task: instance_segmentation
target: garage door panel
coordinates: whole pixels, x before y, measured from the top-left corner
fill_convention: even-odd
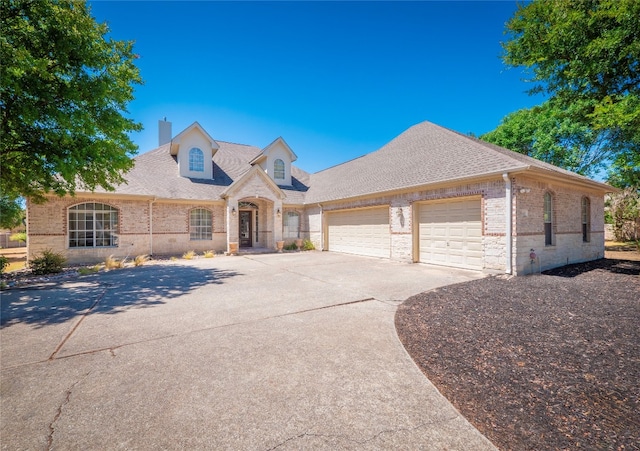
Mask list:
[[[390,235],[388,206],[374,209],[360,210],[349,210],[327,214],[328,232],[328,250],[368,256],[390,258]]]
[[[419,223],[418,231],[419,235],[419,261],[427,263],[474,269],[482,269],[483,265],[482,233],[481,220],[481,207],[479,199],[453,200],[448,202],[432,203],[427,203],[419,205],[418,217]]]

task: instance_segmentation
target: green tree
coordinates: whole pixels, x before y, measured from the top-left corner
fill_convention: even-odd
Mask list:
[[[24,212],[22,207],[16,199],[10,198],[8,196],[0,195],[0,228],[7,229],[11,229],[22,224],[22,221],[24,217]]]
[[[123,174],[133,166],[131,158],[137,149],[128,136],[129,132],[140,130],[141,125],[126,117],[126,105],[133,99],[134,85],[142,83],[135,61],[132,42],[110,40],[106,24],[97,24],[84,1],[73,0],[0,0],[0,96],[1,138],[0,143],[1,169],[0,188],[4,199],[15,201],[19,195],[42,201],[46,193],[72,194],[78,189],[95,190],[98,186],[110,190],[123,181]]]
[[[529,70],[534,87],[529,92],[547,94],[548,100],[538,107],[513,113],[505,118],[496,130],[482,136],[483,139],[503,145],[513,142],[519,145],[512,149],[591,176],[605,165],[610,165],[609,180],[620,186],[635,184],[640,178],[638,155],[640,151],[640,32],[640,2],[635,0],[535,0],[530,3],[519,7],[513,18],[507,23],[508,40],[504,44],[504,60],[507,65],[524,67]],[[517,125],[524,125],[525,130],[516,130]]]

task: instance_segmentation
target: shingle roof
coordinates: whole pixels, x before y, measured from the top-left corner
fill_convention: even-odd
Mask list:
[[[427,122],[422,122],[410,128],[376,151],[347,162],[310,175],[292,164],[292,186],[280,186],[286,196],[284,204],[312,204],[429,185],[438,183],[530,169],[536,169],[568,177],[597,186],[602,189],[605,185],[552,165],[506,149]],[[169,143],[135,158],[136,165],[126,176],[127,183],[116,188],[118,194],[145,195],[168,199],[199,200],[218,200],[225,189],[251,169],[251,161],[261,154],[261,149],[253,146],[216,141],[219,147],[212,160],[214,180],[193,179],[180,176],[176,157],[170,154]]]
[[[180,177],[177,159],[170,154],[170,143],[135,157],[135,167],[125,175],[127,183],[116,187],[116,193],[120,194],[153,196],[166,199],[197,200],[218,200],[223,191],[251,168],[249,161],[253,160],[262,150],[252,146],[216,141],[220,147],[212,159],[214,180]],[[304,196],[308,188],[309,174],[302,170],[292,165],[292,186],[280,186],[286,195],[285,203],[298,204],[304,203]]]
[[[378,150],[337,166],[312,174],[309,189],[306,198],[306,203],[318,203],[438,183],[532,168],[536,168],[588,181],[594,182],[589,179],[521,154],[461,134],[428,122],[422,122],[410,128]]]

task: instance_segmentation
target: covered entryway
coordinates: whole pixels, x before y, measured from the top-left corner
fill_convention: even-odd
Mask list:
[[[418,214],[418,262],[479,270],[483,269],[482,224],[481,203],[480,198],[467,198],[417,204]]]
[[[366,256],[390,258],[390,241],[389,206],[372,208],[347,210],[327,213],[327,230],[328,250]]]

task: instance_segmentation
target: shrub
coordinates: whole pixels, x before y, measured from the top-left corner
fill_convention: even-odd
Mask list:
[[[306,239],[303,242],[302,249],[306,251],[313,250],[315,250],[315,246],[314,245],[310,240]]]
[[[191,250],[183,254],[182,258],[189,260],[193,259],[196,256],[195,251]]]
[[[99,272],[100,268],[100,265],[93,265],[95,266],[87,267],[83,267],[78,269],[78,273],[81,275],[86,275],[93,274]]]
[[[54,252],[50,249],[45,249],[40,255],[29,262],[33,274],[38,275],[50,274],[62,272],[66,259],[62,254]]]
[[[215,251],[211,250],[207,250],[209,251],[204,251],[203,256],[206,258],[211,258],[215,257]]]
[[[106,270],[116,269],[125,267],[124,266],[124,260],[121,261],[113,257],[113,255],[110,255],[110,256],[106,258],[104,265]]]
[[[297,250],[298,248],[298,247],[295,242],[293,242],[285,246],[284,247],[285,250]]]
[[[9,264],[9,261],[7,257],[5,256],[0,255],[0,272],[4,272],[4,271]]]
[[[177,257],[173,256],[171,256],[170,259],[170,261],[177,261],[178,259]]]
[[[26,243],[27,238],[27,234],[24,232],[18,232],[10,235],[9,239],[11,240],[9,241],[16,241],[24,243]]]
[[[134,266],[141,266],[148,261],[149,261],[150,257],[148,255],[144,254],[143,255],[139,255],[135,257],[134,262]]]

